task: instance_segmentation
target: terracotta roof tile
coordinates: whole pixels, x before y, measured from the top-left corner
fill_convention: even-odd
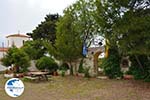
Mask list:
[[[0,47],[0,52],[7,52],[8,50],[8,48],[4,48]]]

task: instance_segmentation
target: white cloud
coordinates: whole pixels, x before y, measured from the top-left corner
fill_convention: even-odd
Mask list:
[[[43,20],[46,14],[53,13],[57,13],[62,14],[64,9],[68,6],[72,4],[74,2],[78,0],[1,0],[0,7],[1,7],[0,12],[1,12],[0,17],[0,45],[2,41],[4,41],[6,35],[11,34],[18,33],[18,31],[19,29],[21,33],[25,33],[30,32]]]
[[[78,0],[27,0],[28,5],[33,8],[36,7],[37,7],[44,10],[50,10],[52,14],[53,13],[57,13],[57,12],[62,14],[63,10],[68,6]]]

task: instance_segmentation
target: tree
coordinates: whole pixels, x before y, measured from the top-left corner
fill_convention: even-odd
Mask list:
[[[14,61],[15,60],[11,59],[13,55],[13,53],[18,51],[18,47],[17,49],[14,45],[13,47],[8,49],[7,53],[2,59],[2,64],[6,66],[12,66],[10,65],[14,63]]]
[[[116,24],[114,27],[114,31],[117,33],[115,34],[121,37],[118,40],[118,45],[121,50],[127,54],[130,55],[130,59],[132,62],[132,66],[134,70],[132,70],[135,77],[141,79],[141,78],[147,81],[147,80],[150,81],[150,67],[149,69],[150,63],[149,55],[150,57],[150,29],[149,31],[150,25],[150,12],[149,14],[150,8],[150,1],[148,0],[133,0],[135,1],[128,0],[127,4],[130,6],[124,6],[128,9]]]
[[[101,35],[105,38],[106,42],[106,50],[108,50],[108,55],[102,63],[102,65],[104,69],[105,74],[109,76],[110,78],[114,78],[119,77],[121,76],[120,59],[121,57],[118,46],[117,41],[114,37],[115,37],[115,31],[113,31],[113,28],[116,23],[120,20],[121,16],[121,14],[125,11],[119,10],[118,3],[114,2],[114,0],[96,0],[94,4],[95,4],[95,9],[96,7],[95,14],[96,15],[93,15],[96,21],[100,28]]]
[[[100,31],[103,37],[105,37],[106,41],[106,45],[107,45],[111,48],[115,48],[117,47],[117,43],[116,43],[117,41],[113,38],[115,37],[114,34],[115,34],[113,30],[113,27],[118,20],[119,20],[121,16],[121,12],[122,13],[124,12],[121,10],[119,10],[118,4],[112,0],[106,1],[108,0],[96,0],[95,4],[96,6],[96,12],[94,16],[95,19],[97,23],[100,27]]]
[[[149,18],[149,13],[150,1],[146,0],[126,0],[122,1],[118,0],[108,0],[110,1],[100,0],[102,1],[97,0],[96,4],[97,6],[97,14],[95,15],[95,19],[97,19],[97,21],[101,28],[101,32],[103,33],[105,38],[108,40],[107,45],[111,46],[115,46],[121,50],[121,51],[129,54],[130,53],[138,54],[139,53],[147,54],[150,49],[149,42],[150,44],[150,34],[149,36],[150,31],[148,30],[150,26],[149,24],[150,16]]]
[[[76,23],[76,21],[71,12],[68,10],[70,10],[69,8],[65,11],[64,15],[57,24],[57,28],[56,39],[54,47],[53,48],[52,44],[46,43],[45,44],[49,51],[50,55],[54,56],[57,59],[61,60],[65,62],[69,62],[70,66],[70,70],[72,75],[73,75],[73,69],[72,62],[76,60],[82,56],[81,51],[82,53],[82,43],[81,34],[79,30],[79,28]]]
[[[108,0],[110,1],[102,0],[101,1],[97,0],[96,2],[97,8],[97,13],[95,16],[99,25],[101,26],[101,30],[108,42],[106,42],[107,46],[108,44],[110,49],[114,48],[118,49],[119,52],[124,55],[131,55],[129,56],[134,57],[134,59],[132,58],[132,62],[134,62],[136,61],[136,64],[134,63],[134,66],[139,66],[142,72],[142,69],[144,74],[145,73],[149,73],[148,70],[146,71],[144,71],[145,68],[143,67],[146,67],[143,63],[142,59],[138,58],[142,55],[146,57],[145,61],[143,62],[147,62],[149,61],[150,41],[150,31],[148,30],[150,26],[149,23],[150,17],[149,13],[150,1],[148,0],[126,0],[122,1],[118,0]]]
[[[81,34],[82,33],[79,33],[77,28],[75,19],[74,18],[70,13],[66,11],[65,15],[63,17],[58,24],[57,31],[57,33],[56,37],[57,35],[56,43],[55,45],[57,49],[57,54],[60,56],[58,57],[64,61],[68,61],[70,65],[70,67],[72,70],[73,65],[72,67],[72,62],[76,60],[81,57],[82,43],[82,39],[80,38]],[[73,71],[71,70],[71,74],[73,74]]]
[[[94,35],[100,34],[99,31],[99,26],[96,22],[96,21],[93,16],[95,13],[95,6],[93,0],[79,0],[77,1],[69,7],[68,8],[70,13],[71,13],[75,20],[78,30],[79,31],[80,31],[83,43],[84,45],[84,42],[87,46],[88,47],[90,46],[93,41],[94,37]]]
[[[54,47],[53,46],[52,44],[47,43],[46,47],[49,49],[50,55],[53,55],[55,58],[60,59],[64,61],[66,61],[70,63],[71,68],[72,70],[72,62],[76,60],[81,57],[82,57],[82,49],[83,45],[86,45],[86,47],[89,47],[92,41],[95,34],[98,34],[99,29],[98,25],[95,21],[93,15],[95,10],[94,7],[92,0],[87,0],[89,1],[83,0],[79,0],[64,10],[64,16],[61,18],[60,19],[57,25],[57,30],[56,39]],[[71,70],[72,74],[74,73]]]
[[[146,0],[134,0],[135,2],[130,1],[132,0],[128,0],[128,5],[131,2],[132,5],[127,8],[128,9],[116,24],[113,29],[118,37],[116,37],[118,40],[118,45],[120,49],[128,54],[132,54],[136,55],[139,54],[150,55],[149,50],[150,52],[150,29],[149,31],[150,25],[150,15],[149,13],[150,9],[147,7],[150,7],[150,1]]]
[[[41,22],[36,28],[36,29],[33,30],[32,33],[28,33],[28,35],[30,35],[33,39],[34,40],[46,40],[52,43],[53,44],[54,44],[56,37],[56,24],[60,16],[57,14],[48,14],[47,16],[46,14],[45,21]]]
[[[47,51],[45,47],[44,46],[43,41],[45,41],[49,43],[53,46],[54,46],[56,37],[56,24],[58,21],[60,16],[57,14],[48,14],[47,16],[46,14],[45,20],[39,24],[36,28],[36,29],[33,30],[32,33],[27,33],[27,35],[31,36],[31,37],[33,40],[33,42],[30,42],[26,43],[24,47],[23,47],[26,53],[29,54],[30,58],[33,59],[38,59],[43,56],[44,56],[45,53],[47,53]],[[31,52],[28,50],[29,48],[31,51]]]
[[[2,61],[5,66],[11,66],[13,64],[16,69],[16,71],[17,73],[21,71],[22,72],[27,71],[27,67],[31,66],[30,65],[30,61],[28,55],[20,49],[16,48],[17,47],[13,47],[9,49],[7,53],[2,60]]]
[[[30,60],[27,54],[21,50],[17,50],[19,51],[13,53],[12,58],[14,62],[15,63],[13,63],[16,68],[16,72],[21,72],[19,71],[23,72],[27,71],[27,69],[30,65]]]
[[[29,56],[31,60],[35,60],[41,58],[46,52],[45,47],[44,49],[43,42],[40,40],[35,40],[33,41],[27,41],[25,42],[23,47],[21,48],[27,55],[28,53],[28,57]]]

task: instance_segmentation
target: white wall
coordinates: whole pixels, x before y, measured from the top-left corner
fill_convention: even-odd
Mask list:
[[[7,40],[7,47],[12,47],[13,43],[17,48],[19,48],[23,46],[23,41],[26,41],[30,39],[26,37],[8,37]]]
[[[6,52],[4,52],[0,51],[0,59],[4,58],[3,57],[3,53],[5,56]]]

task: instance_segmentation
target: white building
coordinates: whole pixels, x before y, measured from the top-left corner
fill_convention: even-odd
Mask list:
[[[13,34],[6,36],[6,46],[4,47],[5,46],[1,47],[0,48],[0,59],[3,58],[3,57],[6,53],[8,49],[14,45],[15,46],[18,48],[22,47],[25,41],[31,40],[30,39],[30,37],[26,35],[20,34]]]
[[[9,48],[1,48],[0,46],[0,59],[5,55],[8,49]]]
[[[13,35],[9,35],[5,38],[7,38],[7,47],[9,48],[13,46],[14,45],[18,48],[22,47],[25,41],[28,41],[30,39],[29,36],[20,34],[11,34]]]

